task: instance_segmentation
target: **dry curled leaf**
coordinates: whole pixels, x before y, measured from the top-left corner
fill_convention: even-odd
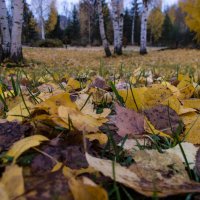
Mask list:
[[[116,181],[127,186],[144,195],[150,197],[156,193],[157,197],[166,197],[172,195],[183,194],[193,192],[199,192],[200,188],[200,184],[189,180],[185,167],[181,160],[176,155],[167,153],[161,154],[155,151],[151,151],[151,153],[143,151],[138,151],[134,158],[136,162],[135,164],[128,168],[122,166],[116,163],[114,164],[115,178]],[[106,176],[114,179],[113,174],[113,165],[112,161],[108,160],[100,159],[92,156],[86,153],[86,157],[89,165]]]
[[[189,164],[190,168],[193,169],[195,165],[196,155],[197,155],[198,147],[196,147],[192,144],[190,143],[184,142],[180,144],[182,145],[182,147],[184,150],[185,155]],[[176,146],[167,150],[166,151],[166,152],[175,154],[183,161],[181,162],[185,162],[185,159],[179,145]]]

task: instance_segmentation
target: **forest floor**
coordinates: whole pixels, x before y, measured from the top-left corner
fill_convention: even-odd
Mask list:
[[[16,65],[8,61],[2,64],[0,78],[0,200],[60,200],[115,200],[178,199],[200,199],[200,107],[200,51],[183,49],[175,50],[160,50],[156,48],[150,48],[148,54],[144,56],[139,55],[137,47],[126,47],[122,56],[114,56],[106,58],[101,48],[76,48],[58,49],[36,48],[24,48],[23,52],[25,63]]]

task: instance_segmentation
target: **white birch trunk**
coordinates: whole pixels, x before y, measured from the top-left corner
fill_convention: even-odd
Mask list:
[[[134,0],[134,7],[133,14],[132,23],[131,38],[131,44],[134,45],[135,43],[135,20],[137,9],[137,0]]]
[[[122,53],[123,34],[123,23],[124,19],[123,6],[123,0],[111,0],[112,6],[112,17],[113,21],[114,39],[114,53],[121,55]]]
[[[118,48],[120,53],[118,54],[122,54],[123,38],[123,34],[124,18],[124,0],[120,0],[119,3],[119,36],[118,41],[119,39],[118,44]]]
[[[148,0],[143,0],[143,8],[141,22],[141,29],[140,44],[140,54],[147,54],[147,27],[148,11]]]
[[[89,13],[88,19],[89,17],[88,24],[88,36],[89,46],[91,46],[91,17]]]
[[[43,17],[42,16],[41,23],[41,39],[44,40],[45,40],[45,26]]]
[[[24,5],[23,0],[13,0],[12,10],[13,16],[12,28],[11,37],[11,54],[10,56],[13,61],[17,62],[21,61],[23,57],[22,56],[22,46],[21,41],[22,29],[23,17],[23,13]]]
[[[97,0],[98,8],[99,22],[100,32],[101,38],[103,45],[105,53],[107,57],[111,56],[111,52],[109,46],[108,39],[107,41],[105,30],[104,19],[103,15],[102,4],[101,0]]]
[[[6,4],[5,0],[0,0],[0,23],[2,38],[2,59],[7,58],[5,57],[9,57],[10,53],[10,48],[11,38],[9,29],[8,16],[6,5]]]

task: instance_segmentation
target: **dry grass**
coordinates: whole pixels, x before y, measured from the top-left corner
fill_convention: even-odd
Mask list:
[[[104,68],[105,69],[112,73],[116,73],[118,69],[122,66],[125,70],[130,72],[134,69],[139,67],[144,68],[152,69],[152,68],[163,76],[171,77],[178,66],[182,71],[192,71],[200,69],[200,50],[188,50],[184,49],[176,50],[171,50],[159,51],[155,48],[151,48],[148,55],[142,56],[138,53],[138,48],[131,48],[129,47],[124,50],[124,56],[114,56],[110,58],[105,58],[102,48],[76,48],[58,49],[36,48],[24,48],[23,53],[24,53],[24,57],[27,61],[32,67],[30,69],[26,69],[36,72],[39,72],[46,67],[50,69],[59,73],[78,74],[85,73],[91,69],[97,71],[101,63]]]
[[[64,67],[88,67],[95,68],[99,66],[100,59],[101,61],[102,59],[106,66],[119,66],[121,62],[126,66],[157,66],[170,65],[168,66],[174,65],[191,66],[200,65],[200,51],[196,50],[184,50],[186,49],[177,50],[153,51],[151,50],[148,55],[144,56],[140,56],[138,52],[136,52],[129,48],[125,50],[123,56],[116,57],[114,56],[110,58],[105,58],[102,50],[98,48],[83,48],[77,49],[73,48],[69,49],[56,49],[34,48],[24,48],[24,57],[30,62],[36,63],[40,63],[51,66]]]
[[[163,77],[172,77],[176,71],[177,67],[184,72],[190,72],[199,71],[200,67],[200,50],[188,50],[184,49],[176,50],[170,50],[160,51],[156,48],[151,48],[148,55],[142,56],[138,53],[138,48],[134,47],[127,47],[124,51],[124,56],[113,56],[110,58],[106,58],[103,51],[101,47],[98,48],[69,48],[65,49],[35,48],[24,48],[23,52],[26,62],[29,67],[24,69],[26,72],[38,77],[44,76],[43,75],[46,67],[52,72],[55,72],[61,76],[62,78],[63,74],[75,75],[73,76],[84,74],[90,72],[91,70],[98,71],[102,67],[106,73],[112,74],[121,72],[125,73],[126,72],[131,73],[135,69],[139,67],[143,69],[152,69]],[[14,69],[9,70],[5,69],[1,69],[1,74],[7,71],[6,75],[12,73]]]

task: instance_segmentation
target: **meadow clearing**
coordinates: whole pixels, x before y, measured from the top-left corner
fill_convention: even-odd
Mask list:
[[[32,64],[33,67],[44,66],[51,67],[53,70],[58,68],[65,69],[71,71],[77,71],[91,69],[98,69],[101,61],[106,68],[110,70],[114,70],[118,68],[122,65],[127,69],[133,69],[139,67],[150,68],[154,67],[160,70],[172,70],[178,66],[184,70],[186,66],[186,68],[192,68],[197,69],[200,65],[200,50],[190,49],[162,50],[158,48],[149,48],[149,54],[142,56],[138,53],[140,48],[136,47],[128,47],[124,49],[124,55],[120,56],[113,56],[110,58],[104,57],[104,53],[101,47],[99,48],[70,48],[65,49],[61,48],[60,49],[50,48],[23,48],[24,57],[28,63]]]
[[[0,182],[14,189],[7,191],[6,195],[14,192],[29,200],[46,198],[52,200],[56,199],[93,200],[109,200],[135,199],[139,200],[154,199],[186,199],[199,198],[200,184],[200,152],[199,148],[200,140],[200,120],[199,116],[200,104],[199,69],[200,71],[200,51],[187,49],[169,50],[150,49],[147,55],[141,57],[136,48],[126,47],[122,56],[104,57],[103,51],[99,48],[69,48],[65,49],[35,48],[23,48],[24,63],[14,64],[6,60],[2,65],[0,83],[0,109],[1,113],[0,128],[0,161],[5,170]],[[17,183],[21,189],[13,187],[13,179],[17,176]]]

